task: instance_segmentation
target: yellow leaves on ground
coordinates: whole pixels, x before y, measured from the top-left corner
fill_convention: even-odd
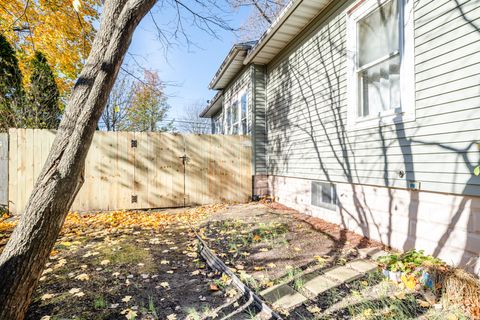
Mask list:
[[[53,298],[56,295],[54,294],[46,293],[48,294],[43,294],[40,299],[43,301]]]
[[[83,297],[85,295],[84,292],[82,292],[80,288],[73,288],[69,290],[69,293],[75,296],[76,297]]]
[[[138,314],[135,310],[130,309],[126,309],[122,311],[121,314],[125,315],[126,318],[130,320],[134,319],[136,318]]]
[[[84,273],[81,274],[75,277],[75,279],[82,281],[88,281],[90,278],[88,274]]]
[[[8,214],[4,213],[0,219],[0,240],[2,237],[2,233],[8,231],[10,231],[15,227],[16,223],[15,221],[7,221],[10,217]]]
[[[124,296],[126,297],[122,298],[122,302],[128,303],[132,298],[132,296]]]
[[[106,229],[113,230],[129,228],[158,229],[164,229],[173,223],[178,222],[187,224],[192,224],[205,218],[209,213],[218,210],[225,205],[211,205],[187,210],[173,214],[166,211],[155,212],[133,211],[114,211],[110,212],[86,214],[70,213],[67,217],[64,225],[63,232],[68,233],[82,234],[90,230],[104,230]],[[160,241],[157,237],[149,240],[149,244],[159,244]],[[172,246],[175,242],[169,242],[170,243]]]
[[[100,263],[100,265],[108,265],[110,262],[110,260],[104,259],[106,260],[102,260]]]

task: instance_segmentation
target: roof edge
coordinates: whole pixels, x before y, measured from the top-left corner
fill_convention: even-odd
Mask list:
[[[262,49],[268,42],[271,38],[285,22],[296,9],[304,0],[291,0],[285,7],[279,15],[266,31],[263,34],[256,43],[251,49],[247,55],[244,61],[244,66],[252,62],[252,61]]]
[[[215,87],[218,83],[222,77],[224,73],[228,70],[228,68],[234,60],[237,55],[242,51],[248,52],[252,48],[256,41],[252,41],[248,42],[234,44],[224,60],[215,74],[209,85],[209,89],[215,89]]]
[[[205,108],[199,115],[200,118],[211,118],[211,115],[207,115],[223,97],[223,91],[219,90]]]

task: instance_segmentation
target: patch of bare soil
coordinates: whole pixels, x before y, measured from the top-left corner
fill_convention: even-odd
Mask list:
[[[265,205],[261,204],[247,204],[243,205],[232,206],[210,217],[202,226],[201,231],[210,246],[220,253],[227,265],[239,272],[248,273],[259,283],[258,289],[271,285],[273,280],[290,275],[298,270],[304,270],[308,268],[317,268],[344,262],[357,256],[357,249],[368,247],[382,247],[382,245],[353,233],[342,229],[338,226],[313,217],[308,216],[278,204]]]
[[[201,224],[199,231],[202,237],[216,253],[250,288],[258,293],[265,289],[278,285],[286,285],[308,298],[294,309],[286,310],[273,306],[286,319],[449,319],[465,319],[462,314],[455,311],[435,310],[416,293],[406,291],[395,284],[386,282],[379,271],[367,273],[361,278],[332,287],[315,297],[303,287],[308,276],[323,274],[327,269],[344,265],[348,262],[360,257],[359,248],[378,248],[385,249],[381,244],[343,229],[339,226],[298,212],[276,203],[267,204],[251,203],[250,204],[231,206],[210,217]]]

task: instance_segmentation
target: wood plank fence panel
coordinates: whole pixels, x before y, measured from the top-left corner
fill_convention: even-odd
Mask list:
[[[8,141],[8,133],[0,133],[0,205],[3,209],[8,207],[8,176],[9,172],[8,163],[8,152],[9,146]]]
[[[251,195],[251,153],[250,138],[241,136],[205,135],[183,135],[162,133],[106,132],[96,132],[86,160],[85,169],[85,181],[72,206],[73,211],[163,208],[214,203],[229,201],[242,202],[248,201]],[[9,129],[8,182],[8,190],[9,210],[15,214],[22,212],[37,178],[47,157],[54,138],[55,132],[51,130],[25,129]],[[188,158],[185,168],[182,159],[185,154]]]

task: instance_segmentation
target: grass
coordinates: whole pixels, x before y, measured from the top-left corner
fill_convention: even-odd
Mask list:
[[[104,297],[103,296],[99,296],[95,298],[94,303],[94,308],[97,309],[105,309],[107,307],[107,303]]]
[[[158,315],[156,310],[155,305],[154,299],[150,296],[149,295],[148,310],[152,315],[153,315],[154,319],[158,319]]]
[[[147,251],[140,249],[136,246],[124,240],[116,246],[102,247],[97,249],[100,252],[98,260],[99,264],[103,260],[109,260],[110,264],[130,266],[133,265],[143,264],[142,270],[146,272],[152,272],[156,269],[150,253]]]

